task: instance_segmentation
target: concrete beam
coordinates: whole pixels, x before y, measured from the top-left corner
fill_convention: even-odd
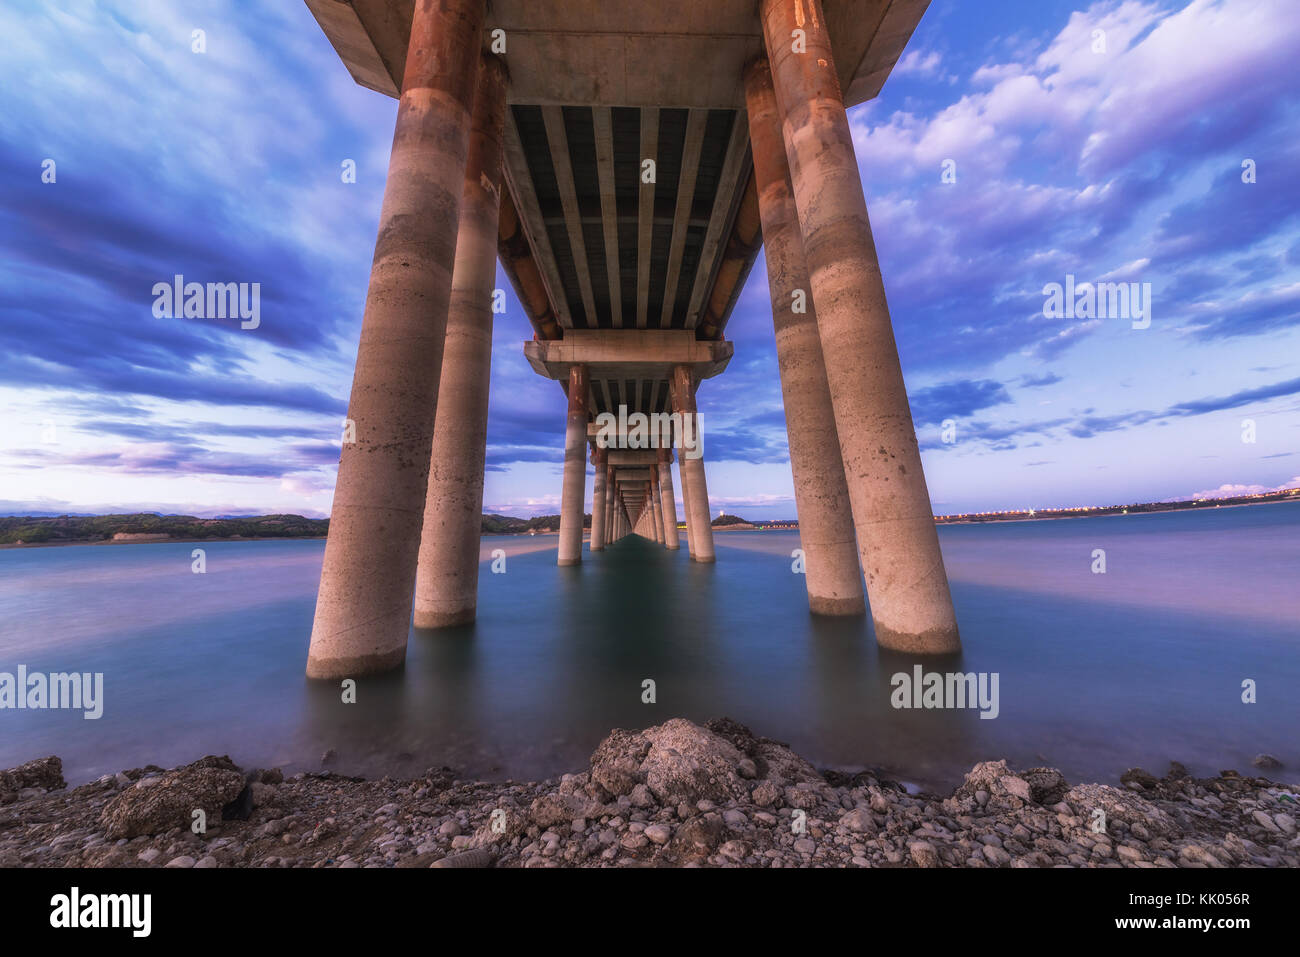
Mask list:
[[[543,220],[527,160],[512,112],[507,109],[505,129],[505,181],[521,225],[542,275],[552,308],[561,327],[570,328],[573,323],[557,268],[555,258]]]
[[[737,111],[719,179],[719,183],[699,259],[700,267],[697,271],[685,319],[685,328],[696,329],[708,293],[721,261],[720,253],[728,229],[734,221],[740,197],[745,186],[749,157],[749,125],[745,111]]]
[[[655,464],[659,461],[659,454],[657,449],[632,449],[610,448],[603,451],[607,458],[608,464],[622,468],[630,467],[649,466]]]
[[[525,0],[493,0],[486,29],[503,29],[512,81],[510,103],[732,109],[743,106],[742,67],[764,49],[754,0],[711,0],[707,4],[678,0],[654,4],[580,0],[554,4]],[[834,61],[847,106],[875,96],[929,4],[929,0],[823,0],[825,22],[835,40]],[[414,0],[305,0],[310,10],[357,83],[395,97],[404,67]]]
[[[586,315],[586,326],[593,328],[599,324],[595,306],[583,232],[562,109],[557,106],[544,107],[542,113],[558,190],[564,212],[571,253],[579,281],[581,296]]]
[[[655,182],[644,183],[638,168],[639,197],[637,306],[637,328],[647,327],[648,298],[654,219]],[[640,159],[657,159],[659,111],[654,108],[645,108],[641,112]]]
[[[709,341],[697,340],[691,330],[568,330],[562,340],[532,341],[524,343],[524,354],[536,373],[546,378],[566,380],[570,365],[581,364],[588,366],[593,378],[668,379],[677,365],[688,366],[696,379],[712,378],[725,369],[733,353],[732,343],[724,340]]]
[[[708,113],[704,110],[691,110],[688,114],[676,196],[677,200],[660,321],[661,326],[667,329],[670,325],[675,307],[688,219],[694,196]]]
[[[623,327],[621,276],[620,272],[617,206],[613,156],[614,152],[611,111],[609,107],[598,107],[593,110],[594,135],[601,203],[602,222],[612,325],[616,328]]]

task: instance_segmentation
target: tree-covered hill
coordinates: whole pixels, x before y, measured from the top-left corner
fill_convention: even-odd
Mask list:
[[[214,518],[146,513],[91,516],[64,515],[55,517],[21,516],[0,517],[0,544],[50,544],[112,541],[117,536],[132,536],[121,540],[142,540],[136,536],[166,536],[177,540],[247,538],[321,538],[328,532],[329,519],[315,519],[292,514],[240,517]],[[559,515],[545,515],[527,519],[485,514],[481,525],[483,534],[521,534],[559,530]],[[584,524],[590,526],[590,516],[586,516]]]

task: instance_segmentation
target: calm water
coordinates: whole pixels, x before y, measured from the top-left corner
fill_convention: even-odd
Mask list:
[[[190,543],[0,550],[0,670],[105,672],[105,716],[89,722],[78,712],[0,711],[0,768],[56,752],[71,782],[150,762],[169,766],[209,753],[228,753],[244,766],[317,767],[323,750],[335,749],[342,772],[410,774],[443,763],[475,776],[533,778],[579,768],[611,726],[642,727],[678,715],[700,720],[727,714],[791,745],[822,766],[882,766],[931,787],[952,784],[974,761],[1003,756],[1023,766],[1051,763],[1073,780],[1110,780],[1137,763],[1160,772],[1175,758],[1199,774],[1244,767],[1262,750],[1300,767],[1300,505],[1282,504],[1153,515],[941,528],[941,535],[966,651],[948,670],[999,672],[1001,714],[982,721],[975,712],[896,710],[889,706],[889,677],[912,661],[877,651],[866,620],[818,620],[807,615],[802,578],[789,570],[797,532],[719,533],[717,565],[699,566],[638,539],[627,540],[573,570],[554,567],[554,539],[486,538],[484,547],[510,550],[506,574],[481,574],[478,624],[452,633],[412,633],[405,671],[360,683],[358,704],[341,705],[337,686],[308,683],[302,675],[323,548],[319,541],[209,543],[206,575],[191,573]],[[1258,682],[1258,704],[1240,702],[1244,678]],[[640,703],[644,678],[657,682],[657,704]],[[1106,549],[1107,574],[1091,573],[1094,548]]]

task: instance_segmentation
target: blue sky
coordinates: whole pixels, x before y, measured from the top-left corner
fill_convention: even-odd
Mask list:
[[[1144,501],[1300,485],[1300,22],[1292,0],[1218,0],[1075,3],[1046,0],[934,0],[880,97],[849,113],[934,506],[940,512]],[[159,510],[197,514],[328,513],[396,107],[393,101],[355,85],[303,4],[173,0],[8,0],[0,15],[0,413],[0,512]],[[713,509],[773,519],[795,513],[761,256],[728,323],[736,354],[729,371],[700,390]],[[521,350],[531,330],[511,291],[508,312],[495,321],[486,510],[525,515],[558,510],[565,410],[560,389],[530,372]],[[179,273],[194,281],[261,282],[261,324],[154,317],[152,286]],[[1042,288],[1071,274],[1080,281],[1150,282],[1153,321],[1143,330],[1122,319],[1045,319]],[[355,160],[357,182],[342,182],[341,163]],[[205,31],[206,53],[191,51],[193,30]],[[1243,161],[1253,160],[1257,182],[1242,182]],[[54,160],[55,182],[41,182],[44,161]]]

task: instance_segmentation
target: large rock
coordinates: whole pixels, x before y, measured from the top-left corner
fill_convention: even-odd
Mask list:
[[[649,741],[639,732],[615,729],[601,743],[591,757],[591,782],[608,795],[615,797],[630,793],[636,785],[644,783],[645,777],[639,768],[651,746]]]
[[[1033,768],[1020,775],[1029,785],[1031,801],[1040,805],[1051,806],[1061,802],[1070,786],[1059,770],[1051,768]]]
[[[709,800],[720,803],[748,796],[750,788],[739,774],[738,766],[745,757],[725,738],[683,719],[674,719],[642,732],[651,745],[641,766],[647,787],[662,805],[671,805]]]
[[[61,759],[55,755],[31,761],[11,769],[0,771],[0,803],[9,803],[21,791],[26,788],[42,788],[46,790],[57,790],[67,786],[62,774]]]
[[[1085,832],[1092,829],[1096,810],[1100,809],[1105,815],[1104,820],[1108,831],[1114,821],[1123,821],[1130,826],[1139,825],[1152,835],[1165,836],[1177,830],[1177,825],[1163,810],[1131,790],[1124,790],[1101,784],[1076,785],[1065,793],[1064,800],[1071,808],[1076,816],[1085,822],[1083,827]]]
[[[1069,786],[1058,770],[1050,768],[1034,768],[1021,774],[1009,768],[1005,760],[979,762],[966,774],[964,782],[953,794],[956,799],[973,799],[982,805],[1016,809],[1026,804],[1055,805],[1065,796]],[[981,792],[987,795],[987,800],[977,796]]]
[[[774,781],[781,787],[804,783],[823,788],[827,786],[825,779],[816,769],[782,742],[755,735],[745,726],[728,718],[713,719],[705,724],[707,729],[727,739],[739,751],[745,754],[753,763],[757,777]],[[738,769],[742,776],[746,776],[748,769],[743,763]]]
[[[100,820],[111,840],[163,833],[175,827],[190,828],[194,810],[202,809],[209,824],[220,821],[224,808],[238,798],[245,787],[244,775],[229,758],[208,756],[190,765],[152,777],[143,778],[109,802],[102,811]]]
[[[594,794],[604,799],[647,792],[662,806],[693,805],[702,800],[723,804],[731,800],[748,800],[752,793],[765,795],[764,806],[774,803],[791,788],[798,788],[800,796],[807,792],[810,807],[831,791],[816,769],[779,742],[753,736],[744,726],[723,717],[701,727],[685,719],[674,719],[642,731],[614,730],[592,754],[590,778]]]

